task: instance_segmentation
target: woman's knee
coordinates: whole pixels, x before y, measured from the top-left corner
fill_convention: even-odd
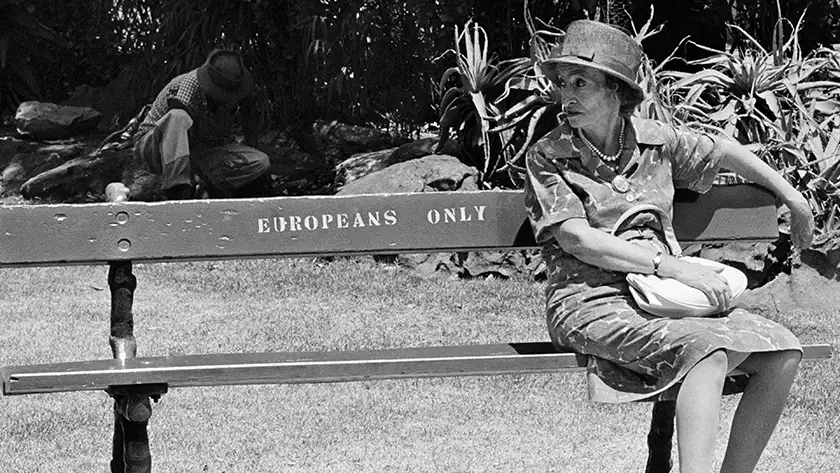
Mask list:
[[[697,363],[692,370],[701,370],[705,373],[719,377],[722,381],[728,371],[728,367],[729,359],[725,350],[716,350],[708,355]]]
[[[802,353],[798,350],[786,350],[782,351],[753,353],[740,367],[745,371],[749,373],[769,372],[778,375],[782,375],[787,373],[794,374],[797,370],[802,358]]]

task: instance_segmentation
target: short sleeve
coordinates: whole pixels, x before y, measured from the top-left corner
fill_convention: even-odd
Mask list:
[[[709,135],[686,131],[678,130],[666,125],[668,137],[668,148],[672,165],[674,186],[678,188],[685,188],[701,193],[707,192],[711,187],[714,180],[718,173],[723,155],[722,148],[719,142],[720,138],[715,138]]]
[[[528,151],[526,158],[525,203],[527,212],[532,225],[537,243],[543,244],[553,238],[550,229],[566,220],[573,218],[586,218],[585,210],[581,201],[562,177],[561,168],[565,166],[565,160],[550,160],[545,156],[539,142]]]
[[[198,99],[200,92],[200,87],[198,81],[192,77],[185,75],[182,80],[175,83],[171,83],[166,91],[167,104],[170,100],[174,100],[182,104],[185,110],[195,119],[198,115]]]

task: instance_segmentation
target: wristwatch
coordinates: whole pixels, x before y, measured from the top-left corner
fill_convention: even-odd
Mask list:
[[[653,258],[653,263],[654,269],[653,273],[655,276],[659,276],[658,272],[659,270],[659,266],[661,265],[662,261],[662,251],[659,251]]]

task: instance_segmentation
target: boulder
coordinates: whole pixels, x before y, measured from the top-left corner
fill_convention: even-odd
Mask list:
[[[83,146],[80,142],[62,143],[47,145],[41,143],[16,140],[19,145],[14,147],[14,140],[7,150],[21,150],[10,157],[0,155],[0,194],[8,195],[20,192],[22,185],[31,178],[41,173],[66,162],[81,155],[84,150]]]
[[[335,183],[337,187],[343,186],[357,179],[383,169],[388,166],[384,164],[397,148],[388,148],[388,149],[363,153],[355,154],[343,161],[336,167],[335,174]]]
[[[0,173],[10,163],[15,156],[22,153],[26,154],[35,152],[38,148],[39,144],[28,140],[23,140],[10,136],[5,136],[0,139]]]
[[[139,169],[133,162],[131,150],[114,150],[103,151],[97,154],[75,158],[54,167],[47,169],[28,180],[20,188],[23,197],[66,202],[100,202],[105,200],[105,190],[107,185],[113,182],[123,182],[130,190],[130,201],[152,201],[163,200],[160,186],[159,177]]]
[[[697,256],[732,266],[744,272],[748,280],[748,288],[758,287],[773,279],[781,270],[779,251],[780,242],[736,242],[709,244],[701,244],[691,245],[684,248],[683,253],[688,256]]]
[[[433,155],[397,164],[367,175],[349,183],[339,191],[338,195],[444,191],[465,190],[477,190],[477,169],[462,164],[456,157],[441,155]],[[537,252],[515,250],[506,252],[468,252],[397,255],[385,255],[374,258],[381,261],[394,262],[413,269],[419,274],[426,277],[511,277],[515,275],[534,275],[540,262]]]
[[[439,137],[428,137],[403,144],[394,150],[383,163],[385,167],[431,155],[436,154],[455,156],[458,154],[458,142],[454,139],[449,139],[439,151],[435,152],[439,141]]]
[[[834,314],[840,305],[840,232],[834,232],[817,239],[811,249],[796,252],[792,255],[790,273],[781,273],[769,283],[759,288],[747,291],[738,301],[741,306],[763,313],[772,315],[800,310],[814,310]]]
[[[336,186],[340,187],[350,182],[366,175],[383,169],[392,165],[424,157],[433,154],[439,140],[435,136],[410,142],[395,148],[389,148],[382,150],[356,154],[342,162],[336,167]],[[457,142],[450,139],[439,154],[450,155],[457,155]]]
[[[47,155],[43,155],[36,153],[20,153],[15,155],[3,169],[0,175],[0,195],[4,196],[19,193],[24,183],[34,176],[60,165],[66,161],[58,153],[54,153]]]
[[[304,150],[324,157],[333,166],[354,154],[371,151],[376,151],[399,146],[409,141],[405,138],[393,136],[387,132],[374,128],[349,125],[337,122],[315,121],[310,128],[303,130],[301,138]]]
[[[478,190],[477,170],[462,163],[455,157],[443,155],[433,155],[418,159],[398,164],[373,173],[351,182],[339,190],[338,195],[393,193],[446,191],[463,190]]]
[[[15,125],[20,133],[28,135],[37,140],[54,140],[63,139],[86,133],[96,128],[101,114],[92,108],[58,105],[53,103],[32,101],[20,103],[15,115]]]

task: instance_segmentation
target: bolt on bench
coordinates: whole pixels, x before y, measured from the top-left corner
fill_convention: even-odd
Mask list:
[[[193,355],[160,357],[136,357],[132,307],[137,280],[132,273],[132,262],[146,263],[203,260],[526,249],[535,247],[520,191],[483,191],[353,196],[284,197],[256,199],[17,206],[0,206],[0,267],[80,265],[108,265],[111,296],[110,343],[114,359],[0,368],[3,395],[92,390],[104,390],[114,398],[115,426],[111,472],[151,472],[147,427],[151,412],[150,398],[156,400],[170,388],[275,383],[318,383],[403,378],[583,371],[588,358],[572,351],[557,352],[550,343],[504,343],[489,345],[419,347],[368,351]],[[680,242],[774,241],[778,236],[774,197],[754,185],[717,186],[705,195],[678,193],[674,222]],[[654,402],[646,472],[670,472],[670,454],[674,423],[674,401],[664,396]],[[805,346],[805,361],[831,357],[832,348],[823,344]]]

